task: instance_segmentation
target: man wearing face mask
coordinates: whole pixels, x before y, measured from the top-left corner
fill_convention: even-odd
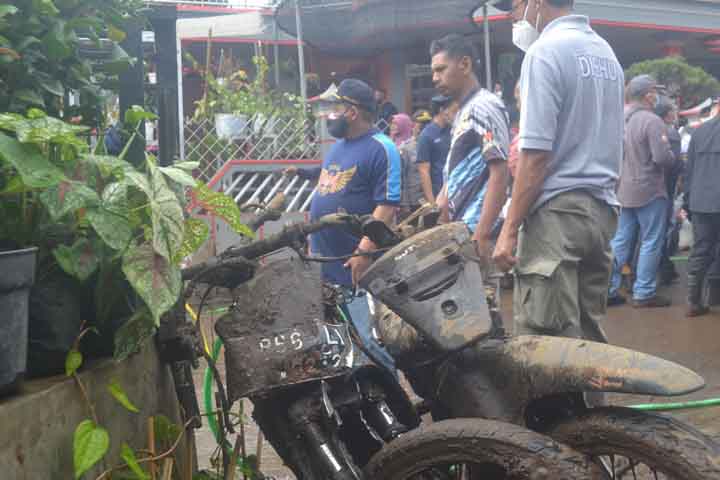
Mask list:
[[[513,19],[513,42],[525,52],[520,82],[521,105],[517,169],[510,208],[492,258],[503,272],[515,268],[516,280],[514,299],[515,333],[565,336],[607,341],[600,323],[606,312],[607,289],[612,257],[609,244],[617,225],[617,199],[615,193],[622,154],[624,78],[622,68],[609,44],[593,31],[587,17],[572,14],[573,0],[506,0],[494,3],[497,8],[510,12]]]
[[[318,178],[317,188],[311,203],[310,214],[313,221],[325,215],[337,213],[342,210],[350,214],[364,215],[369,214],[389,224],[392,222],[401,199],[401,160],[399,152],[391,139],[374,127],[373,122],[377,109],[372,89],[362,81],[354,79],[346,79],[340,85],[333,97],[334,107],[327,121],[328,131],[337,139],[324,160],[319,172],[315,169],[287,169],[286,174],[296,174],[304,178]],[[329,257],[340,257],[376,250],[377,246],[368,237],[358,238],[341,228],[327,228],[311,235],[311,249],[314,254]],[[371,256],[356,256],[345,262],[340,261],[321,264],[323,281],[351,290],[371,264]],[[373,340],[369,323],[369,311],[366,295],[362,292],[347,305],[352,320],[375,360],[391,368],[394,363],[388,353]]]
[[[659,100],[659,92],[663,87],[650,75],[640,75],[630,81],[627,88],[628,105],[625,110],[625,133],[624,142],[625,152],[622,164],[618,195],[622,208],[617,232],[612,242],[614,258],[608,303],[614,305],[624,303],[625,299],[619,294],[622,267],[631,261],[634,254],[635,239],[639,232],[639,254],[635,274],[636,278],[633,288],[633,306],[637,308],[668,307],[671,303],[669,299],[657,295],[657,274],[665,239],[668,211],[670,204],[666,183],[666,173],[674,166],[676,159],[672,151],[666,123],[654,112]]]

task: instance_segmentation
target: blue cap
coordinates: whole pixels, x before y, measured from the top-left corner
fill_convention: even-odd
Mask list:
[[[377,108],[377,103],[375,99],[373,89],[363,81],[356,79],[345,79],[340,84],[336,93],[331,97],[334,101],[346,103],[363,109],[374,114]]]

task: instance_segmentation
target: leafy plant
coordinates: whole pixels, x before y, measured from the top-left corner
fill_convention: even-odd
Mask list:
[[[96,114],[103,95],[102,85],[116,78],[117,74],[134,62],[117,43],[125,38],[124,30],[132,23],[137,24],[145,3],[141,0],[16,0],[9,5],[0,5],[0,111],[24,112],[28,107],[40,107],[58,117],[66,90],[78,91],[83,99],[84,111],[78,112],[89,122]],[[93,49],[104,52],[103,66],[95,65],[83,54],[82,49]]]
[[[720,82],[714,77],[701,68],[690,65],[683,57],[668,57],[659,59],[648,60],[634,64],[628,68],[625,75],[627,80],[642,74],[649,74],[654,76],[658,82],[668,87],[670,95],[679,99],[681,108],[688,108],[697,104],[709,97],[717,94],[720,89]]]
[[[87,130],[50,117],[32,108],[27,116],[0,113],[0,142],[0,244],[17,247],[32,245],[40,247],[41,268],[48,270],[59,267],[80,282],[92,283],[99,304],[104,305],[109,297],[117,296],[118,279],[127,282],[142,301],[134,307],[134,311],[116,344],[116,353],[123,357],[137,349],[137,344],[127,345],[122,342],[142,342],[151,335],[161,316],[178,301],[182,288],[180,262],[202,244],[208,236],[208,229],[200,226],[197,220],[184,218],[185,188],[196,188],[205,208],[223,217],[241,234],[248,235],[252,233],[238,221],[240,213],[236,205],[224,196],[197,184],[188,173],[197,167],[196,163],[186,162],[167,167],[158,166],[153,156],[147,156],[145,164],[138,169],[123,159],[126,152],[117,157],[91,152],[80,136]],[[126,121],[135,125],[154,116],[135,106],[126,114]],[[104,308],[95,314],[103,321],[112,309]]]

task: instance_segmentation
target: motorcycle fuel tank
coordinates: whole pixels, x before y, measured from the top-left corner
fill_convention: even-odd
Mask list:
[[[360,285],[425,336],[434,345],[444,351],[453,351],[490,334],[493,324],[485,296],[483,277],[479,264],[470,257],[474,255],[469,231],[463,223],[450,223],[422,232],[404,241],[386,253],[370,267],[361,280]]]

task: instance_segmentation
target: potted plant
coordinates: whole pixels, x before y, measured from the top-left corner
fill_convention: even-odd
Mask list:
[[[3,274],[0,278],[0,312],[2,312],[2,322],[0,322],[0,397],[10,393],[14,393],[19,387],[26,372],[28,333],[28,301],[30,289],[34,281],[35,269],[35,261],[37,248],[33,248],[0,250],[0,270]]]
[[[223,218],[239,214],[232,200],[197,183],[188,172],[198,166],[188,161],[168,167],[158,166],[151,155],[144,164],[136,167],[124,159],[127,149],[117,157],[90,150],[81,135],[87,130],[48,116],[32,108],[27,116],[0,113],[0,164],[3,181],[0,206],[0,243],[38,246],[37,284],[31,296],[30,353],[46,350],[44,365],[58,362],[48,361],[67,353],[82,321],[102,332],[112,332],[111,343],[121,356],[133,351],[153,333],[162,315],[176,303],[181,291],[180,262],[204,242],[209,229],[201,220],[185,217],[185,188],[193,188],[205,209]],[[125,124],[134,126],[135,132],[126,145],[131,145],[142,121],[156,119],[154,115],[135,107],[126,113]],[[59,303],[62,309],[41,309],[43,305]],[[242,233],[248,233],[238,222],[231,222]]]

